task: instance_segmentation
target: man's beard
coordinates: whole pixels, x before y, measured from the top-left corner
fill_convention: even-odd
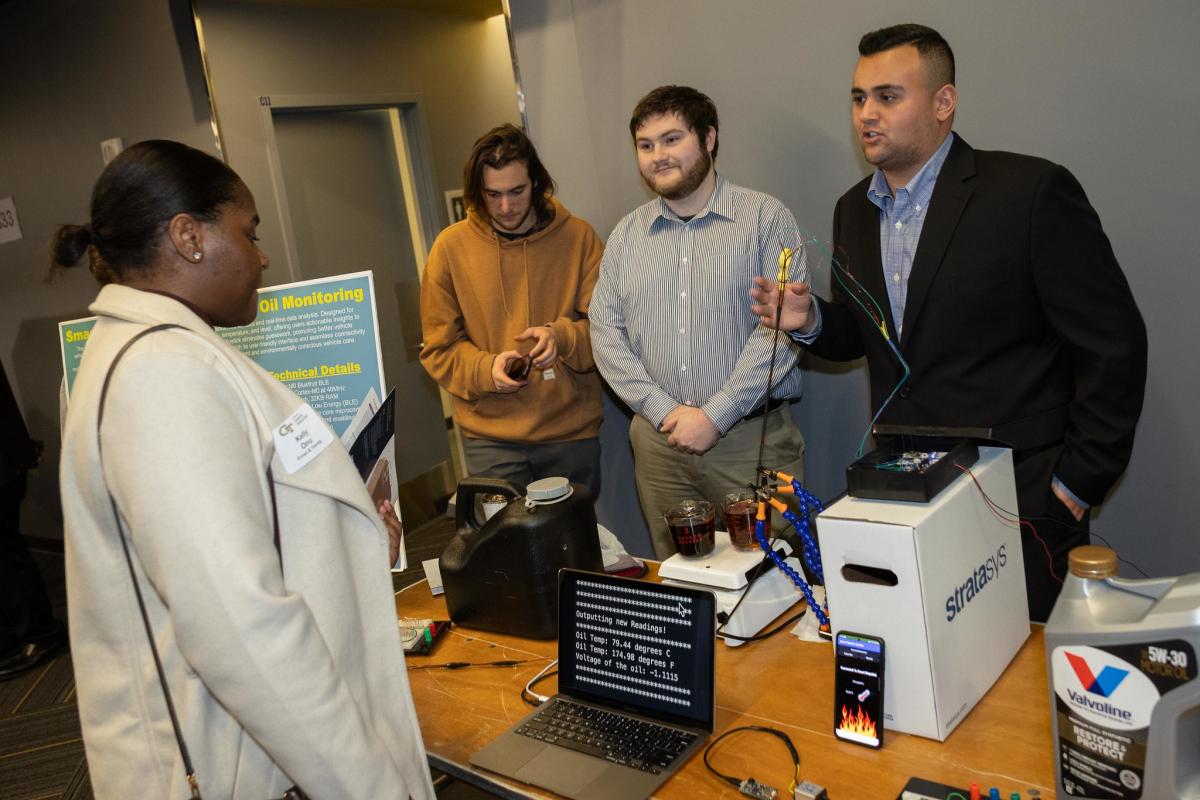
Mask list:
[[[660,191],[652,180],[646,176],[642,176],[644,183],[654,192],[667,200],[680,200],[692,194],[704,181],[712,168],[713,163],[711,155],[707,150],[702,150],[701,157],[684,173],[674,187],[665,191]]]

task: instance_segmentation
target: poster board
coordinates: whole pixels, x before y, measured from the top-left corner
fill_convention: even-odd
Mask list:
[[[372,272],[364,271],[258,289],[258,316],[249,326],[215,329],[221,337],[280,380],[321,415],[349,450],[358,450],[358,438],[370,438],[369,465],[373,473],[364,476],[376,502],[385,495],[396,505],[398,488],[395,461],[394,418],[394,395],[385,395],[382,356]],[[59,322],[59,340],[68,398],[97,317]],[[403,537],[394,569],[403,570],[408,565]],[[380,426],[387,427],[387,436],[379,435]]]
[[[380,398],[385,397],[383,368],[372,272],[365,271],[259,289],[257,320],[244,327],[216,329],[220,336],[290,387],[328,422],[339,437],[347,431],[364,401],[377,406]],[[59,338],[67,392],[69,397],[95,317],[59,322]]]

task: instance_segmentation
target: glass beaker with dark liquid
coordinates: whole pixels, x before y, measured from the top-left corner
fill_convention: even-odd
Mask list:
[[[713,551],[715,546],[715,514],[713,504],[705,500],[688,499],[683,501],[666,513],[665,518],[672,541],[679,554],[693,557],[707,555]]]
[[[758,506],[757,498],[754,492],[747,489],[727,494],[721,507],[726,530],[734,547],[745,550],[757,549],[758,545],[754,538]],[[766,532],[770,539],[770,507],[767,506]]]

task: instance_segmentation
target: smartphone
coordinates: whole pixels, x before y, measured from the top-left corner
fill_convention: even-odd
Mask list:
[[[530,356],[526,355],[509,362],[504,371],[508,377],[514,380],[523,380],[528,376],[531,365],[531,360]]]
[[[884,682],[884,642],[880,638],[841,630],[835,637],[835,671],[834,730],[836,738],[874,748],[881,748],[883,736]]]

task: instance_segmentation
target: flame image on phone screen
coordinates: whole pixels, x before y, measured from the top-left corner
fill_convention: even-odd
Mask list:
[[[839,632],[836,638],[834,718],[835,735],[840,739],[875,748],[882,747],[882,736],[884,653],[883,641],[879,638],[847,632]]]

